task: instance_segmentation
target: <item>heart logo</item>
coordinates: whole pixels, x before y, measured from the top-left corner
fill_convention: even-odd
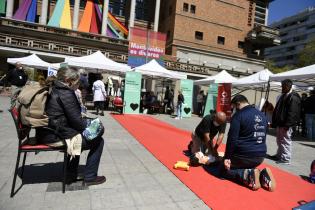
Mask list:
[[[133,111],[135,111],[138,107],[139,105],[136,103],[137,104],[131,103],[130,106]]]
[[[192,110],[188,107],[186,107],[185,109],[184,107],[184,112],[187,114]]]

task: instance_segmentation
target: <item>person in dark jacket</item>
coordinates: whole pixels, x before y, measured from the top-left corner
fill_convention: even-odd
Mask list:
[[[181,90],[179,90],[178,93],[177,108],[177,117],[174,119],[182,119],[182,106],[184,102],[184,97]]]
[[[84,173],[84,181],[85,185],[101,184],[105,182],[106,180],[105,176],[97,176],[98,169],[103,149],[104,142],[101,137],[92,141],[87,141],[81,134],[86,127],[86,121],[81,116],[81,110],[80,105],[75,94],[74,89],[78,87],[79,77],[80,75],[76,69],[65,67],[63,67],[58,70],[57,79],[53,82],[51,92],[47,98],[46,107],[46,113],[49,119],[48,127],[52,128],[62,139],[72,139],[80,134],[82,139],[81,150],[90,150],[87,159],[87,161]],[[55,133],[44,130],[38,129],[36,134],[38,138],[37,139],[42,143],[51,146],[60,146],[60,140]],[[70,160],[68,167],[68,182],[76,181],[77,177],[77,172],[80,156],[77,155]]]
[[[236,95],[231,102],[231,107],[236,110],[232,117],[226,145],[226,149],[224,157],[224,165],[223,176],[234,181],[242,183],[253,190],[258,190],[261,186],[270,191],[274,191],[276,184],[270,169],[266,168],[261,171],[255,167],[259,166],[263,162],[267,149],[266,144],[267,120],[264,114],[249,104],[247,98],[242,95]]]
[[[274,110],[272,118],[272,127],[276,128],[277,136],[277,144],[278,146],[277,153],[271,157],[281,164],[290,164],[291,160],[292,143],[292,139],[293,127],[297,125],[300,120],[301,102],[300,96],[291,89],[293,84],[291,80],[287,79],[282,81],[282,94],[279,99]]]
[[[307,137],[309,139],[315,140],[315,87],[312,91],[311,89],[310,95],[305,101],[304,111],[305,113],[306,131]]]
[[[17,61],[16,66],[16,67],[8,72],[6,76],[6,80],[11,84],[11,98],[15,96],[15,95],[26,83],[28,79],[28,77],[24,70],[24,69],[21,63]]]

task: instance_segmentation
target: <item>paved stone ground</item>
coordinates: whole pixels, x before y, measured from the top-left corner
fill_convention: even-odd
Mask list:
[[[105,145],[100,165],[99,173],[107,176],[107,182],[101,185],[87,188],[82,187],[80,183],[69,185],[65,194],[61,194],[61,183],[59,182],[62,169],[62,154],[56,152],[33,154],[29,154],[27,158],[23,185],[16,194],[14,198],[9,197],[17,151],[17,143],[14,125],[9,114],[6,110],[9,105],[8,97],[0,97],[0,109],[5,110],[0,116],[0,209],[29,209],[33,210],[40,209],[143,209],[209,209],[193,192],[182,183],[162,164],[156,159],[107,113],[102,119],[106,128],[104,136]],[[308,176],[310,162],[314,158],[315,142],[305,141],[296,141],[293,146],[294,150],[292,164],[288,166],[281,166],[273,163],[273,161],[265,160],[269,163],[297,175]],[[180,120],[176,120],[167,115],[153,115],[158,119],[162,120],[182,129],[191,130],[198,124],[200,118],[196,117]],[[274,154],[276,147],[274,136],[268,135],[268,150],[270,154]],[[82,170],[88,152],[83,152],[80,163]],[[21,186],[20,178],[18,178],[16,189]]]

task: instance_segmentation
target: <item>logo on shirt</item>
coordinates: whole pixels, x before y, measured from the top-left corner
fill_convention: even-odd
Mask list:
[[[262,119],[260,115],[255,115],[255,122],[259,123],[263,120]]]

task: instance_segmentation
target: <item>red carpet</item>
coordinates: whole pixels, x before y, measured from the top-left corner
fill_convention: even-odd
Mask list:
[[[190,168],[188,172],[184,171],[174,170],[173,167],[174,163],[179,160],[187,161],[189,159],[183,154],[183,150],[186,150],[188,142],[190,141],[190,132],[184,131],[170,125],[157,120],[148,116],[138,115],[111,115],[126,129],[159,160],[212,209],[265,209],[269,210],[274,209],[292,209],[292,207],[299,206],[297,202],[301,200],[310,201],[315,199],[315,185],[306,182],[299,177],[270,166],[277,182],[277,187],[275,192],[270,192],[260,189],[257,191],[252,191],[247,188],[236,184],[227,180],[221,180],[208,173],[201,167]]]

